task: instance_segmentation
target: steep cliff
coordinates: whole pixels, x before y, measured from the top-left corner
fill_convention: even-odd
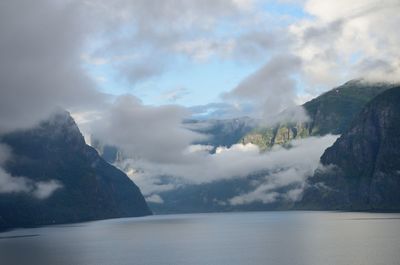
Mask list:
[[[122,172],[102,159],[93,148],[85,144],[84,139],[74,121],[66,111],[53,116],[33,129],[19,131],[3,135],[0,139],[0,143],[10,147],[12,155],[3,166],[4,170],[16,180],[20,177],[32,187],[12,192],[0,192],[0,228],[20,227],[73,222],[109,218],[150,215],[151,213],[138,187]],[[57,189],[47,195],[38,193],[40,187],[47,183],[57,183]]]
[[[400,211],[400,205],[400,86],[386,91],[378,96],[367,105],[353,122],[349,129],[329,148],[325,151],[321,158],[321,162],[324,167],[317,170],[309,182],[309,187],[305,192],[302,200],[299,204],[299,208],[310,209],[371,210]]]

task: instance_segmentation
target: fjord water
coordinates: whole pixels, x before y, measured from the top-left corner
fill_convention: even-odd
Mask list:
[[[168,264],[201,265],[238,265],[269,264],[292,265],[396,265],[400,263],[400,214],[317,212],[259,212],[255,213],[225,213],[152,216],[148,217],[107,220],[77,224],[52,226],[39,228],[14,230],[0,234],[0,264],[37,265],[49,264],[54,265],[123,265],[127,264],[144,265]]]

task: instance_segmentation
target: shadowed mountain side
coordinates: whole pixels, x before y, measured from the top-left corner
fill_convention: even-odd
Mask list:
[[[293,207],[294,202],[277,198],[275,202],[265,203],[261,201],[255,201],[250,203],[238,204],[230,203],[230,199],[240,194],[244,194],[254,190],[254,182],[262,181],[265,174],[253,174],[245,178],[235,178],[227,180],[221,180],[210,183],[183,186],[175,190],[163,192],[159,193],[164,202],[160,203],[149,202],[151,209],[157,214],[186,213],[219,212],[242,211],[256,211],[279,210],[284,210]],[[296,187],[296,183],[275,190],[275,192],[279,192],[283,194],[291,189]]]
[[[52,116],[49,120],[43,122],[36,128],[14,132],[1,137],[1,143],[9,146],[12,151],[12,157],[4,164],[4,169],[12,176],[21,176],[34,183],[45,183],[49,181],[56,181],[59,186],[48,198],[39,198],[30,192],[0,193],[0,229],[15,227],[24,227],[51,224],[75,222],[108,218],[127,217],[150,215],[151,213],[139,189],[124,173],[108,163],[100,157],[95,149],[85,144],[84,139],[74,121],[67,112],[63,112]]]
[[[316,171],[314,176],[309,180],[309,187],[305,192],[302,201],[298,204],[298,208],[307,209],[324,209],[388,211],[400,211],[400,100],[400,86],[386,91],[378,96],[367,105],[353,122],[350,128],[337,140],[333,146],[327,149],[321,158],[321,163],[326,167]]]

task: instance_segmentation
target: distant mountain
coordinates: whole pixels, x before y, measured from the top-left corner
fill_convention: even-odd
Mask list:
[[[216,120],[218,119],[204,120],[189,120],[185,121],[185,125],[190,129],[196,132],[204,134],[209,138],[193,144],[213,145],[214,147],[223,146],[229,147],[236,143],[257,126],[257,121],[251,118],[247,117],[242,117],[240,118],[226,119]]]
[[[149,209],[139,189],[124,173],[108,163],[98,155],[95,149],[85,144],[84,139],[74,121],[68,113],[60,113],[53,116],[48,120],[41,123],[36,128],[14,132],[0,137],[0,143],[8,145],[12,150],[13,155],[3,167],[12,176],[21,176],[33,183],[46,183],[52,181],[60,186],[47,198],[35,196],[28,192],[0,193],[0,229],[41,225],[84,221],[108,218],[142,216],[152,214]]]
[[[309,182],[309,187],[305,192],[303,198],[298,207],[303,209],[362,210],[393,211],[400,211],[400,87],[394,87],[378,96],[365,107],[351,125],[333,145],[325,151],[321,158],[321,163],[326,167],[318,169]]]
[[[302,105],[310,118],[310,121],[295,124],[291,123],[282,123],[272,127],[258,127],[243,137],[242,142],[247,143],[251,143],[259,145],[263,149],[267,149],[275,145],[282,145],[287,143],[291,140],[311,136],[316,136],[330,134],[341,134],[348,129],[353,118],[357,116],[364,106],[368,102],[376,96],[386,90],[395,87],[391,84],[381,83],[370,83],[360,80],[355,80],[347,82],[343,85],[333,89]]]
[[[230,204],[228,200],[240,194],[251,192],[255,189],[254,182],[261,182],[265,179],[265,174],[260,173],[250,175],[245,178],[234,178],[226,180],[220,180],[209,183],[193,185],[185,185],[173,190],[159,193],[164,203],[159,203],[149,202],[150,208],[157,214],[186,213],[222,212],[237,211],[256,211],[279,210],[286,210],[292,207],[294,203],[290,201],[277,201],[266,204],[260,201],[256,201],[247,204],[235,205]],[[291,186],[286,186],[274,191],[283,193],[290,190]]]

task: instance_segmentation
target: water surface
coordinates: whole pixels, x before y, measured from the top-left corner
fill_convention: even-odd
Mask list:
[[[127,264],[144,265],[166,264],[171,265],[239,265],[268,264],[291,265],[400,265],[400,214],[350,213],[324,212],[258,212],[256,213],[227,213],[205,214],[170,215],[107,220],[69,225],[61,225],[30,229],[19,229],[0,234],[0,264],[11,265],[59,265],[123,265]]]

